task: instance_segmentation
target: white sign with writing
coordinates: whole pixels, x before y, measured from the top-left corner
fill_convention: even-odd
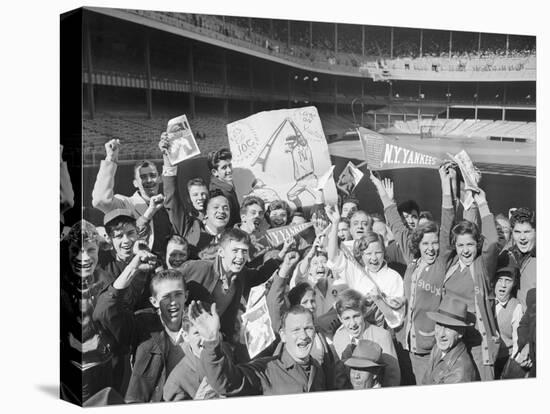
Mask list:
[[[233,158],[233,176],[238,198],[249,195],[268,196],[266,202],[270,202],[274,199],[286,200],[292,207],[311,206],[320,196],[317,189],[321,177],[329,171],[331,164],[328,147],[317,110],[314,106],[294,109],[284,109],[257,113],[249,117],[227,125],[228,137]],[[336,189],[332,179],[323,188],[322,195],[326,203],[335,203],[337,199]]]

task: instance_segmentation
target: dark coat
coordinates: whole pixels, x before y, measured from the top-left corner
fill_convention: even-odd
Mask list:
[[[316,336],[319,340],[322,348],[322,358],[315,357],[312,352],[311,356],[316,358],[321,365],[327,379],[327,390],[340,389],[352,389],[351,384],[349,381],[349,375],[347,375],[347,370],[343,364],[335,354],[334,349],[328,344],[326,336],[315,323],[316,332]],[[273,281],[266,297],[266,300],[272,324],[272,328],[277,336],[276,342],[281,341],[278,333],[281,327],[282,317],[289,307],[286,299],[285,290],[288,280],[287,278],[282,278],[277,274],[273,277]],[[280,345],[279,345],[274,354],[280,353]]]
[[[484,213],[481,218],[482,224],[481,228],[484,239],[481,254],[476,257],[471,267],[473,276],[475,296],[480,310],[480,315],[475,315],[479,323],[483,324],[486,335],[482,337],[482,345],[487,351],[487,359],[483,361],[485,365],[493,365],[496,359],[501,342],[498,327],[494,313],[494,294],[490,287],[490,282],[495,274],[498,254],[497,249],[497,244],[498,238],[494,218],[492,214]],[[443,296],[447,295],[445,287],[446,283],[455,273],[450,273],[450,268],[458,263],[458,259],[455,254],[448,264],[449,270],[448,270],[443,283]]]
[[[166,367],[166,361],[169,349],[168,344],[169,339],[157,314],[150,311],[143,311],[136,314],[132,311],[125,300],[126,290],[117,290],[111,285],[100,296],[93,316],[115,339],[121,353],[132,354],[134,363],[131,376],[126,395],[126,402],[139,402],[162,401],[163,387],[167,376]],[[203,287],[192,282],[186,285],[189,292],[188,301],[199,300],[209,303],[213,300]]]
[[[518,336],[518,350],[521,351],[525,345],[529,344],[529,357],[533,364],[529,374],[530,377],[536,377],[536,289],[532,289],[527,292],[526,297],[527,308],[520,322],[517,330]]]
[[[191,209],[187,209],[178,188],[177,180],[177,176],[162,175],[165,199],[164,204],[172,225],[177,233],[185,238],[190,245],[190,253],[192,258],[196,258],[201,245],[208,244],[201,240],[205,237],[200,235],[205,232],[201,221],[193,215]]]
[[[462,341],[461,341],[442,358],[442,353],[436,345],[432,350],[428,364],[428,368],[422,381],[422,385],[443,384],[452,384],[465,382],[478,381],[477,373],[475,365],[472,359],[468,353],[466,347]]]
[[[328,390],[327,383],[323,370],[312,357],[309,379],[301,367],[297,364],[283,347],[278,355],[256,359],[247,364],[235,365],[224,355],[219,341],[205,341],[201,357],[202,365],[207,377],[208,382],[217,393],[224,396],[249,395],[279,395]]]
[[[398,330],[396,336],[398,341],[402,344],[403,348],[418,354],[429,354],[435,342],[434,335],[435,322],[427,317],[426,312],[436,312],[441,302],[442,292],[442,287],[448,259],[451,252],[449,237],[454,216],[454,209],[442,207],[441,224],[439,234],[440,247],[438,257],[433,264],[417,270],[420,264],[419,260],[414,258],[409,242],[413,232],[404,225],[395,204],[391,204],[385,210],[386,219],[393,233],[401,246],[408,263],[404,277],[404,289],[408,311],[404,323]]]
[[[227,338],[231,338],[236,320],[240,302],[242,297],[247,295],[251,288],[261,284],[268,280],[279,267],[280,261],[276,259],[269,259],[264,265],[257,269],[252,269],[244,267],[241,272],[232,277],[227,295],[233,295],[224,309],[219,306],[219,302],[217,310],[220,317],[222,331]],[[201,285],[212,295],[217,284],[220,279],[220,267],[219,256],[214,261],[204,260],[192,260],[184,263],[181,270],[184,275],[187,282],[193,281]]]

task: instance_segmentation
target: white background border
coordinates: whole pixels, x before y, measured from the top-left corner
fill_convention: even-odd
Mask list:
[[[58,202],[59,180],[58,157],[59,127],[59,14],[82,5],[78,1],[32,2],[19,0],[3,3],[2,40],[2,145],[4,191],[1,203],[2,233],[2,270],[0,375],[2,379],[0,404],[3,412],[74,412],[78,409],[58,400],[58,331],[59,327]],[[545,104],[549,66],[546,54],[548,43],[548,14],[541,1],[482,1],[478,0],[430,1],[360,1],[341,0],[332,2],[332,6],[310,1],[284,0],[246,2],[242,0],[182,2],[157,0],[141,1],[94,1],[93,6],[105,6],[191,12],[355,23],[537,35],[538,79],[537,87],[538,133],[538,168],[537,181],[539,228],[538,250],[539,254],[538,291],[541,298],[547,276],[540,265],[548,244],[543,238],[548,222],[545,216],[546,196],[542,191],[542,183],[548,179],[547,155],[548,145],[540,143],[548,139],[543,117],[549,110]],[[156,413],[196,410],[202,412],[284,413],[293,410],[346,413],[355,409],[361,412],[440,412],[445,413],[495,410],[501,413],[543,411],[542,405],[548,394],[548,366],[544,351],[548,329],[543,330],[546,314],[544,304],[539,299],[538,314],[538,379],[529,381],[514,381],[448,386],[399,388],[360,392],[338,392],[282,397],[241,398],[222,401],[177,403],[109,408],[109,412]]]

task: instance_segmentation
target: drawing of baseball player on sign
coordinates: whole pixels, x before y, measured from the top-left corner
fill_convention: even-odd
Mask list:
[[[323,200],[329,204],[337,201],[336,189],[333,178],[325,182],[321,179],[331,168],[331,159],[319,116],[316,107],[303,107],[305,108],[282,109],[261,112],[231,123],[227,125],[228,139],[233,154],[234,180],[237,193],[240,199],[250,194],[257,195],[267,203],[280,199],[287,201],[292,209],[299,207],[307,208]]]
[[[288,200],[294,203],[298,207],[302,206],[298,195],[304,192],[308,192],[312,197],[316,198],[316,194],[312,191],[317,185],[317,178],[314,172],[314,166],[312,152],[307,141],[296,128],[298,134],[294,136],[287,136],[285,140],[285,152],[289,153],[292,158],[294,175],[296,182],[294,186],[287,192],[287,196]]]
[[[294,122],[288,116],[276,129],[272,135],[251,165],[258,163],[265,169],[265,164],[267,160],[272,146],[277,138],[282,137],[283,131],[287,133],[285,139],[285,147],[284,151],[290,155],[292,161],[295,183],[287,193],[287,199],[299,208],[302,204],[299,196],[305,192],[309,194],[316,200],[317,194],[313,190],[317,185],[317,177],[314,172],[313,154],[308,142]],[[291,126],[290,131],[284,127]]]

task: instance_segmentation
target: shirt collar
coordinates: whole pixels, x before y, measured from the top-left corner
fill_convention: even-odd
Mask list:
[[[183,342],[183,328],[180,328],[180,330],[175,332],[170,330],[166,325],[159,313],[159,318],[161,322],[165,332],[172,342],[174,344],[182,344]]]
[[[460,271],[462,271],[466,268],[470,266],[464,264],[459,260],[458,259],[458,263],[459,265]]]
[[[500,301],[500,299],[499,298],[495,296],[496,302],[496,304],[502,306],[503,308],[507,308],[506,307],[509,302],[511,298],[510,297],[505,301]]]
[[[459,342],[449,351],[444,355],[443,354],[439,348],[438,347],[439,359],[440,360],[444,361],[450,368],[455,363],[458,358],[465,350],[465,345],[463,341],[459,339]]]

